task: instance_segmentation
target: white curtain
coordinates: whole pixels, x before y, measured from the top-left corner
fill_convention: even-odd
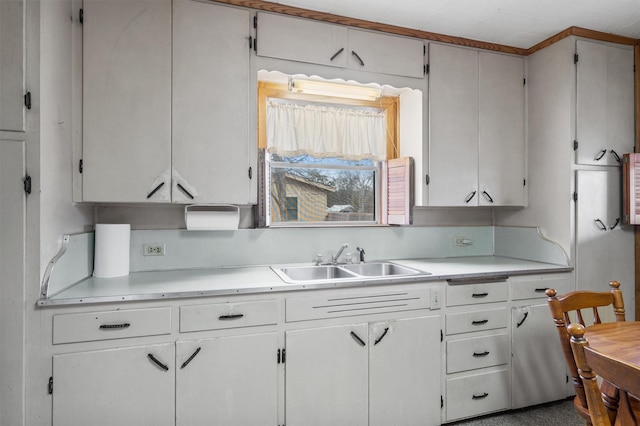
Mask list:
[[[283,156],[310,155],[317,157],[336,157],[352,160],[370,159],[379,161],[386,159],[386,118],[384,112],[378,111],[307,104],[303,105],[269,100],[267,104],[267,145],[269,153],[275,153]]]

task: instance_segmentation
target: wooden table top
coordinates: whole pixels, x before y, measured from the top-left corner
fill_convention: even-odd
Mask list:
[[[585,349],[585,355],[587,362],[595,372],[620,387],[635,395],[640,395],[640,321],[631,321],[627,322],[613,322],[593,325],[586,328],[585,335],[589,345]]]

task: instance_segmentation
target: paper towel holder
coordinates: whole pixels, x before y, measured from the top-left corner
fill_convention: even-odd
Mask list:
[[[185,222],[187,230],[233,230],[238,229],[240,214],[239,206],[227,204],[194,204],[185,206]]]

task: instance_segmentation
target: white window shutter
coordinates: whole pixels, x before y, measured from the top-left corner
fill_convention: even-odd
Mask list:
[[[383,185],[382,223],[399,225],[412,224],[413,190],[413,158],[409,157],[402,157],[402,158],[387,160],[383,172],[384,174]]]
[[[640,154],[632,153],[624,154],[622,167],[623,169],[623,205],[624,211],[623,216],[625,224],[640,224]]]

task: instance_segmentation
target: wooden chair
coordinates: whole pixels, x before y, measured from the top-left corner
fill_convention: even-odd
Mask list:
[[[589,402],[575,362],[570,341],[570,335],[567,328],[572,322],[578,322],[583,326],[601,322],[598,308],[612,306],[617,321],[625,321],[625,312],[622,294],[619,281],[613,281],[609,282],[610,292],[574,291],[558,297],[555,289],[547,289],[548,303],[552,316],[557,327],[565,359],[575,390],[574,406],[587,425],[592,424],[589,409]],[[617,388],[608,382],[603,381],[600,388],[604,404],[610,421],[614,423],[617,409],[618,393]],[[582,310],[590,310],[593,314],[593,319],[591,323],[585,324]],[[569,315],[575,315],[576,319],[572,321]]]
[[[602,393],[597,382],[597,376],[588,365],[585,358],[584,347],[589,345],[584,337],[585,331],[585,327],[580,324],[570,324],[567,328],[568,333],[571,335],[570,344],[572,348],[575,363],[582,382],[584,386],[584,390],[587,401],[591,424],[594,426],[611,426],[614,422],[610,419],[610,415],[602,399]]]

